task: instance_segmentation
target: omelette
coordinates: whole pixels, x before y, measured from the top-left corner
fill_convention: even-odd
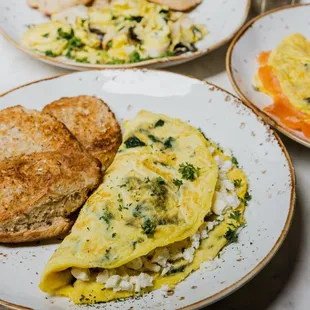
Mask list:
[[[279,118],[282,124],[291,129],[301,131],[308,138],[310,138],[310,43],[305,37],[298,33],[295,33],[283,39],[277,47],[271,52],[262,52],[258,59],[260,67],[255,78],[255,83],[258,90],[264,92],[272,97],[274,102],[271,106],[266,107],[265,111]]]
[[[217,145],[211,142],[197,129],[184,122],[164,115],[141,111],[133,120],[124,122],[124,141],[119,150],[112,165],[108,168],[102,184],[93,194],[85,204],[70,234],[65,238],[44,269],[40,285],[41,290],[51,294],[69,297],[76,304],[89,304],[131,297],[167,286],[172,288],[199,267],[201,263],[212,260],[226,244],[237,240],[237,230],[245,224],[243,215],[245,207],[251,198],[247,191],[248,186],[245,174],[238,166],[238,162],[228,151],[224,151]]]
[[[203,39],[207,34],[207,30],[204,26],[196,24],[186,13],[172,11],[168,7],[142,0],[113,0],[106,8],[77,6],[51,16],[51,21],[33,25],[24,33],[22,40],[24,44],[34,50],[51,57],[63,56],[80,63],[103,64],[117,64],[134,63],[150,59],[181,55],[183,53],[196,51],[195,43]]]

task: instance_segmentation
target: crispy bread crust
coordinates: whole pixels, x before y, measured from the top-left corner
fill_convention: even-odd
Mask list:
[[[113,160],[122,140],[120,127],[113,113],[107,105],[101,100],[92,96],[77,96],[79,97],[62,98],[47,105],[43,111],[52,115],[60,121],[64,123],[73,134],[81,143],[86,149],[90,153],[101,161],[103,170],[107,169]]]
[[[59,151],[64,153],[77,152],[86,152],[85,149],[66,127],[66,126],[50,115],[34,110],[28,110],[20,106],[15,106],[0,111],[0,160],[3,160],[7,158],[39,152]]]
[[[87,151],[64,125],[51,115],[33,110],[27,110],[20,106],[0,110],[0,242],[21,242],[39,240],[56,236],[70,229],[71,225],[70,214],[76,211],[87,199],[91,191],[97,187],[101,181],[101,163],[91,155]]]

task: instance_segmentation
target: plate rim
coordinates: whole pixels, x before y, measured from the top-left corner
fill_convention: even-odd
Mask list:
[[[268,124],[260,115],[256,108],[248,105],[235,95],[215,84],[202,80],[190,75],[171,72],[159,69],[135,68],[137,69],[116,69],[116,71],[136,71],[140,72],[151,71],[166,73],[186,77],[203,83],[208,86],[216,88],[237,100],[242,105],[244,105],[251,110],[258,120],[268,131],[270,135],[274,136],[285,157],[288,164],[290,179],[290,189],[291,193],[290,198],[290,202],[288,214],[283,228],[281,233],[275,242],[274,245],[265,257],[250,271],[244,276],[236,282],[211,296],[190,305],[177,309],[180,310],[189,310],[198,309],[208,305],[210,305],[224,298],[233,293],[249,282],[252,279],[266,266],[278,251],[286,238],[291,225],[295,209],[296,199],[296,181],[295,170],[290,156],[281,138]],[[42,82],[59,78],[61,77],[81,73],[72,71],[68,73],[60,74],[40,79],[18,86],[0,94],[0,98],[4,97],[8,94],[25,87]],[[16,304],[0,299],[0,306],[4,306],[12,310],[33,310],[33,308],[29,308],[21,305]],[[102,70],[91,70],[91,72],[97,72]]]
[[[289,9],[293,9],[297,7],[306,6],[310,6],[310,3],[296,3],[298,4],[288,5],[273,9],[255,17],[248,22],[239,30],[229,46],[226,56],[226,71],[228,75],[230,82],[237,94],[246,105],[254,110],[269,124],[286,136],[298,143],[310,148],[310,139],[307,141],[299,137],[289,130],[280,122],[274,119],[265,112],[259,108],[242,92],[237,83],[234,76],[232,66],[232,54],[236,45],[243,36],[248,30],[255,23],[259,20],[267,16],[276,12]]]
[[[6,40],[19,50],[36,59],[40,61],[46,62],[55,66],[62,67],[70,68],[73,70],[116,69],[122,69],[142,67],[171,62],[171,66],[173,66],[175,62],[182,62],[184,63],[195,59],[209,53],[222,46],[228,42],[237,34],[240,29],[244,24],[249,14],[251,6],[251,0],[244,0],[247,1],[245,13],[239,24],[233,32],[228,36],[221,41],[205,49],[200,50],[186,54],[178,56],[173,56],[161,58],[157,58],[130,64],[110,65],[87,64],[79,63],[67,63],[61,60],[43,55],[32,50],[28,48],[21,43],[16,41],[0,27],[0,32]]]

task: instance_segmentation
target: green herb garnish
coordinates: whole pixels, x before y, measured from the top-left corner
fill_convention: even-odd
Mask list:
[[[128,16],[130,17],[125,17],[125,20],[132,21],[136,21],[137,23],[142,22],[140,21],[144,18],[141,16]]]
[[[113,41],[111,40],[107,43],[107,47],[111,48],[113,45]]]
[[[157,143],[157,142],[162,143],[162,142],[153,135],[149,134],[151,135],[148,135],[148,137],[152,142]]]
[[[168,51],[167,51],[161,55],[160,58],[169,57],[171,57],[175,55],[174,52]]]
[[[134,217],[140,217],[142,213],[143,207],[142,205],[137,205],[134,209],[132,213]]]
[[[238,167],[239,167],[239,164],[237,158],[233,156],[231,160],[232,163]]]
[[[64,32],[62,28],[58,28],[57,33],[58,33],[58,37],[64,39],[69,40],[74,36],[74,32],[72,28],[70,33]]]
[[[183,266],[182,266],[175,268],[170,269],[170,271],[165,275],[177,274],[175,273],[183,272],[186,267],[186,265],[185,265]]]
[[[142,60],[139,53],[137,51],[133,51],[130,55],[129,58],[129,62],[132,63],[140,62]]]
[[[127,148],[142,147],[146,145],[143,141],[139,140],[136,136],[133,136],[129,138],[123,143],[125,144]]]
[[[111,247],[105,250],[105,254],[104,255],[105,259],[109,259],[110,251],[111,251]]]
[[[143,233],[147,235],[148,238],[152,237],[154,234],[154,232],[156,228],[156,224],[149,218],[148,218],[146,219],[145,219],[141,227],[143,231]]]
[[[201,128],[198,128],[199,131],[208,142],[209,140],[206,136],[204,132],[203,132]]]
[[[141,243],[145,240],[142,238],[138,238],[138,239],[132,242],[133,249],[136,249],[136,245],[139,243]]]
[[[185,164],[183,163],[179,166],[179,170],[178,171],[182,174],[182,178],[188,180],[195,180],[198,176],[199,178],[200,169],[199,167],[195,167],[195,166],[186,162]]]
[[[229,218],[234,220],[238,222],[240,222],[240,219],[241,215],[240,211],[236,210],[238,211],[234,211],[230,213]]]
[[[161,120],[159,120],[155,123],[154,127],[160,127],[164,126],[165,122],[166,121],[164,121],[160,119]]]
[[[183,181],[178,179],[173,179],[173,184],[178,187],[178,191],[183,184]]]
[[[58,55],[54,53],[50,50],[46,50],[48,51],[45,51],[45,55],[50,57],[54,57],[54,58],[58,56]]]
[[[113,238],[117,235],[114,231],[114,233],[112,233],[112,238]]]
[[[49,37],[49,33],[45,33],[47,34],[43,34],[42,37],[47,38]]]
[[[229,243],[233,243],[238,241],[238,234],[236,229],[234,229],[228,228],[228,229],[225,234],[224,236],[227,240]]]
[[[161,185],[164,185],[165,183],[164,179],[160,177],[159,176],[156,180],[157,183]]]
[[[76,62],[83,63],[89,63],[89,61],[87,57],[83,57],[85,58],[76,59]]]
[[[247,202],[251,200],[252,198],[252,196],[247,192],[249,191],[247,191],[244,197],[244,198]]]
[[[114,216],[109,210],[105,210],[103,214],[99,219],[102,220],[104,220],[109,227],[110,223],[110,222],[113,218],[114,220]]]
[[[173,137],[169,137],[164,143],[165,148],[167,149],[168,148],[172,148],[172,142],[176,141],[175,140]]]
[[[310,103],[310,97],[305,98],[303,100],[307,102],[309,105]]]
[[[241,186],[242,180],[243,179],[235,179],[234,178],[233,183],[236,188],[239,188]]]

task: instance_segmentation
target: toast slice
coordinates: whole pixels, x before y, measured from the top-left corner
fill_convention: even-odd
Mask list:
[[[85,148],[78,141],[66,127],[65,125],[52,116],[35,110],[28,110],[20,106],[15,106],[0,111],[0,161],[7,158],[39,152],[59,151],[64,153],[73,152],[86,152]]]
[[[86,5],[90,4],[93,0],[27,0],[29,6],[33,8],[38,10],[44,14],[49,16],[50,15],[60,12],[68,8],[70,8],[79,5]]]
[[[85,149],[66,127],[66,126],[50,115],[34,110],[27,110],[20,106],[14,106],[0,111],[0,242],[21,242],[39,240],[56,236],[69,230],[72,224],[70,214],[76,211],[86,200],[90,192],[98,186],[101,180],[101,167],[100,162],[88,153]]]
[[[69,230],[73,224],[69,216],[78,209],[86,200],[91,190],[98,186],[100,179],[100,169],[96,160],[86,153],[76,152],[64,154],[59,152],[42,152],[23,156],[13,157],[0,162],[0,242],[8,242],[13,243],[40,240],[56,236]]]
[[[106,170],[112,162],[119,147],[122,140],[120,127],[113,113],[107,105],[101,100],[92,96],[79,96],[77,97],[62,98],[47,105],[43,110],[46,113],[48,113],[53,116],[66,125],[73,135],[77,138],[90,154],[99,159],[102,164],[102,169]]]

